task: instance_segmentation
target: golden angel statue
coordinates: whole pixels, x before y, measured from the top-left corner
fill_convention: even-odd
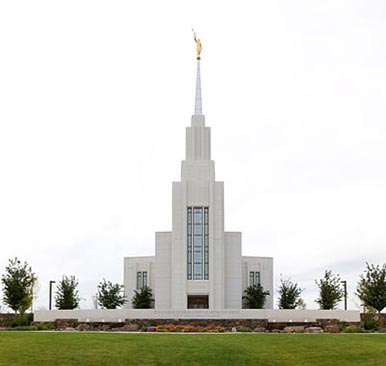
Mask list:
[[[202,45],[200,39],[196,37],[196,34],[194,30],[192,28],[192,30],[194,34],[194,39],[196,43],[196,50],[197,60],[200,60],[200,53],[201,55]]]

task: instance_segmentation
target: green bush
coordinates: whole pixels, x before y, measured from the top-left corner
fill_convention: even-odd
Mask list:
[[[373,319],[365,319],[363,322],[363,326],[365,330],[374,331],[378,330],[379,326],[377,321]]]
[[[28,326],[32,323],[33,319],[33,314],[27,314],[22,316],[18,315],[15,316],[10,323],[11,328],[23,326]]]
[[[52,323],[47,323],[45,324],[37,324],[36,326],[38,331],[39,330],[52,330],[56,329],[54,324]]]
[[[17,327],[10,328],[7,330],[12,331],[36,331],[38,330],[38,326],[15,326]]]
[[[251,329],[250,328],[246,326],[242,326],[239,331],[242,332],[251,332]]]
[[[353,326],[348,326],[344,328],[344,333],[363,333],[363,329],[361,327]]]
[[[339,321],[338,324],[339,327],[341,332],[343,332],[348,325],[348,323],[344,321]]]
[[[144,325],[142,325],[140,329],[142,333],[143,332],[147,332],[147,327]]]

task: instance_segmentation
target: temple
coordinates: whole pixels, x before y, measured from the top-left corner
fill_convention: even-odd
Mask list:
[[[172,184],[172,231],[156,232],[155,245],[155,256],[147,257],[124,257],[124,289],[128,300],[126,307],[131,309],[131,300],[135,291],[147,286],[152,289],[155,309],[164,310],[208,309],[214,310],[229,309],[242,309],[242,292],[249,286],[259,283],[271,294],[266,298],[265,309],[273,308],[273,259],[269,257],[242,256],[242,232],[227,232],[224,227],[224,183],[215,180],[215,165],[211,157],[211,129],[205,125],[205,117],[202,113],[200,58],[201,43],[198,39],[196,87],[194,114],[191,119],[191,125],[186,128],[186,156],[181,165],[181,180]]]

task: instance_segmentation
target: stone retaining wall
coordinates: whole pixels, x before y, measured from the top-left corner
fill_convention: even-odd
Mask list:
[[[55,327],[60,330],[73,329],[83,331],[139,331],[143,326],[147,327],[155,327],[159,325],[166,325],[170,324],[177,325],[191,325],[199,327],[216,326],[220,326],[224,327],[229,331],[233,329],[239,329],[242,327],[249,327],[252,331],[265,332],[275,332],[302,333],[308,330],[306,328],[318,328],[328,333],[339,333],[339,321],[336,319],[320,319],[314,322],[270,322],[266,319],[127,319],[123,322],[85,322],[74,319],[57,319],[55,322]],[[353,322],[349,325],[359,326],[360,322]]]
[[[361,321],[369,320],[369,319],[377,321],[378,324],[380,328],[386,329],[386,313],[362,313],[361,316]]]

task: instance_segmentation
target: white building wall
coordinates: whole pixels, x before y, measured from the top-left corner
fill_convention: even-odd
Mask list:
[[[187,308],[186,284],[187,278],[186,265],[186,230],[187,232],[186,225],[187,218],[186,207],[186,190],[187,192],[186,182],[173,182],[172,193],[172,275],[172,309],[182,310]]]
[[[168,309],[172,308],[172,232],[156,232],[156,254],[154,286],[155,292],[155,307],[157,310]]]
[[[241,270],[242,266],[241,261],[241,232],[225,232],[225,302],[225,309],[241,309],[242,292],[241,283],[242,278]]]
[[[273,258],[269,257],[260,257],[242,256],[242,292],[249,286],[249,275],[250,271],[260,272],[261,285],[263,286],[264,290],[268,290],[271,294],[266,298],[266,302],[264,308],[267,309],[273,309],[273,295],[274,291],[273,286]]]
[[[137,272],[147,272],[147,281],[148,287],[152,288],[153,298],[155,294],[155,256],[144,256],[142,257],[124,257],[124,291],[126,299],[128,300],[124,307],[129,309],[133,308],[132,307],[131,301],[134,295],[134,292],[137,288]]]

